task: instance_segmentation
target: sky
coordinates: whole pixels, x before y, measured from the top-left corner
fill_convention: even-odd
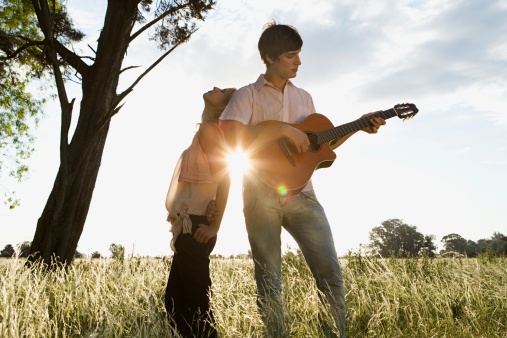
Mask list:
[[[369,112],[388,109],[399,103],[415,103],[420,112],[411,120],[390,119],[374,136],[360,131],[336,150],[337,158],[331,167],[316,171],[312,179],[318,197],[330,221],[338,254],[342,255],[368,244],[370,230],[388,219],[400,219],[424,235],[434,235],[440,249],[442,236],[454,233],[473,241],[491,237],[495,231],[507,234],[507,90],[507,1],[464,0],[460,1],[397,1],[309,0],[302,3],[290,0],[218,0],[218,4],[187,43],[179,47],[142,81],[128,97],[120,113],[113,117],[91,206],[77,251],[88,254],[97,250],[107,257],[111,243],[124,244],[127,255],[171,255],[169,225],[166,221],[165,198],[174,167],[181,152],[190,144],[203,108],[202,94],[215,86],[239,88],[254,81],[265,70],[257,50],[257,42],[264,24],[272,20],[296,26],[304,41],[301,53],[302,64],[293,83],[311,93],[317,110],[337,125],[352,121]],[[52,187],[58,169],[60,117],[58,103],[46,105],[45,114],[36,133],[35,151],[28,163],[31,169],[29,179],[21,183],[11,182],[2,177],[2,184],[17,193],[22,205],[13,210],[0,206],[0,247],[32,240],[36,226]],[[249,248],[242,212],[240,175],[234,170],[230,197],[214,253],[228,256],[247,252]],[[91,56],[87,44],[94,45],[102,25],[106,2],[69,0],[68,7],[76,26],[88,35],[76,50]],[[126,73],[120,82],[119,93],[160,55],[160,50],[146,36],[130,46],[123,66],[141,66]],[[298,248],[288,234],[283,233],[283,250]],[[79,87],[69,85],[69,97],[80,99]]]

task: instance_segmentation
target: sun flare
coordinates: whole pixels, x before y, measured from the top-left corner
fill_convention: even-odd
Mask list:
[[[231,175],[232,176],[240,179],[243,175],[250,167],[249,161],[247,156],[241,148],[237,148],[237,149],[229,154],[228,160],[228,164]]]

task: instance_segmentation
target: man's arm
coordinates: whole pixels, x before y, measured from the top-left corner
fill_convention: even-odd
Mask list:
[[[303,132],[287,124],[257,125],[245,125],[238,121],[232,120],[220,120],[220,126],[224,133],[227,144],[232,148],[241,148],[245,150],[251,149],[260,148],[264,145],[283,137],[287,138],[295,147],[300,152],[308,151],[309,141],[307,135]]]

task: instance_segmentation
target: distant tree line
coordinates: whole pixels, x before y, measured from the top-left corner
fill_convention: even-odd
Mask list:
[[[481,239],[476,242],[468,240],[457,234],[450,234],[443,237],[442,240],[444,247],[443,253],[456,253],[468,256],[469,257],[474,257],[482,253],[488,253],[497,256],[507,256],[507,237],[498,232],[495,232],[490,239]]]
[[[444,248],[438,252],[435,243],[436,235],[425,235],[419,232],[416,226],[405,224],[401,219],[388,219],[379,226],[373,228],[369,234],[370,241],[366,247],[369,254],[385,257],[394,257],[401,258],[412,257],[456,256],[475,257],[481,254],[488,254],[494,256],[507,256],[507,236],[496,231],[489,239],[481,239],[476,242],[464,238],[458,234],[452,233],[445,236],[440,240]],[[9,258],[14,257],[27,258],[30,252],[31,243],[26,241],[19,243],[15,248],[9,243],[0,252],[0,257]],[[114,243],[109,246],[111,258],[124,261],[125,256],[125,247],[119,244]],[[247,254],[232,255],[227,258],[252,258],[250,249]],[[97,251],[90,253],[89,258],[102,258],[102,255]],[[76,250],[74,258],[86,258],[86,255]],[[226,258],[219,254],[213,254],[211,258]],[[300,254],[299,248],[296,254]]]
[[[15,257],[15,256],[24,258],[28,257],[30,251],[31,243],[27,241],[20,243],[16,245],[15,249],[13,245],[9,244],[6,245],[3,250],[0,251],[0,257],[8,258]]]
[[[31,242],[25,241],[16,245],[15,249],[12,244],[7,244],[0,252],[0,257],[5,258],[10,258],[14,257],[23,258],[27,258],[29,255],[31,247]],[[111,253],[111,258],[115,259],[119,259],[123,260],[125,251],[124,247],[121,244],[111,244],[109,249]],[[95,251],[89,255],[89,258],[95,259],[102,258],[101,252]],[[74,257],[76,259],[83,258],[87,258],[87,255],[80,252],[76,250]]]
[[[406,224],[401,219],[390,219],[381,223],[381,226],[374,227],[371,231],[369,237],[370,242],[367,246],[367,250],[370,254],[377,255],[384,257],[418,257],[422,256],[433,257],[437,255],[435,241],[436,235],[425,235],[417,231],[417,227]],[[442,256],[458,256],[475,257],[481,253],[485,253],[497,256],[507,256],[507,236],[496,231],[490,239],[481,239],[476,242],[464,239],[462,236],[453,233],[442,237],[443,249],[438,253]]]

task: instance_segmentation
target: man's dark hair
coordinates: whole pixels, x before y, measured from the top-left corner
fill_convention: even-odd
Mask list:
[[[279,24],[275,22],[272,22],[265,25],[264,30],[259,39],[258,46],[261,58],[266,65],[269,66],[267,56],[273,60],[277,60],[281,54],[290,51],[296,51],[302,48],[303,42],[301,37],[296,28],[289,25]]]

